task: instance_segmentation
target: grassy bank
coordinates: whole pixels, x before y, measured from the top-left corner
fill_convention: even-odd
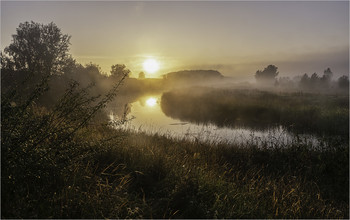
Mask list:
[[[254,146],[245,146],[209,145],[185,141],[177,141],[156,135],[151,136],[140,133],[116,131],[105,126],[94,125],[80,130],[70,139],[53,146],[49,143],[43,144],[28,152],[23,146],[29,145],[30,139],[22,146],[2,146],[2,218],[348,218],[349,198],[348,159],[348,148],[335,148],[322,152],[313,151],[302,145],[286,146],[274,150],[260,149]]]

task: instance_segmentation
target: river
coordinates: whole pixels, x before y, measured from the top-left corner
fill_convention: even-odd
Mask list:
[[[304,144],[318,148],[324,145],[323,141],[315,136],[311,135],[296,135],[289,132],[281,126],[277,126],[269,129],[261,130],[246,128],[219,127],[213,124],[197,124],[172,118],[165,115],[162,110],[160,105],[161,99],[161,94],[155,95],[146,95],[138,98],[127,104],[126,117],[127,121],[122,124],[118,123],[122,117],[119,110],[119,115],[112,111],[109,112],[109,117],[111,122],[115,122],[113,126],[120,129],[144,132],[148,134],[153,134],[157,133],[171,138],[182,139],[186,139],[209,143],[223,143],[265,147],[271,148],[279,146],[285,146],[293,144]]]

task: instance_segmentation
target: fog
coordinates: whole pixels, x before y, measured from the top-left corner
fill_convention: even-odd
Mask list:
[[[1,51],[1,146],[2,170],[1,174],[2,194],[2,218],[176,218],[183,219],[204,218],[348,218],[349,166],[349,75],[340,68],[345,62],[342,57],[336,56],[332,59],[318,57],[323,62],[314,62],[314,58],[301,57],[305,66],[292,59],[283,63],[265,56],[266,62],[248,57],[243,65],[239,62],[228,65],[215,59],[210,62],[191,62],[167,68],[155,57],[145,57],[132,61],[143,67],[142,71],[136,71],[127,63],[114,60],[107,71],[102,68],[99,63],[80,63],[70,52],[70,36],[62,33],[55,23],[24,22],[19,24],[12,42]],[[148,59],[148,65],[142,65]]]
[[[346,123],[333,124],[333,117],[344,117],[337,112],[348,109],[348,96],[349,86],[347,50],[327,51],[328,55],[318,54],[303,55],[296,59],[278,61],[268,60],[263,64],[254,57],[246,59],[245,63],[241,63],[227,65],[222,63],[192,64],[186,69],[177,69],[167,72],[159,66],[152,67],[152,70],[158,71],[158,78],[149,78],[150,72],[145,68],[146,74],[132,71],[127,64],[119,63],[113,64],[108,72],[102,70],[99,64],[94,63],[80,64],[73,56],[68,53],[70,36],[62,34],[59,28],[53,23],[46,25],[33,22],[20,23],[13,41],[2,53],[2,90],[6,93],[16,92],[18,99],[10,102],[18,103],[31,98],[31,90],[38,87],[41,94],[37,99],[36,103],[48,109],[56,108],[65,96],[76,93],[81,95],[89,100],[90,105],[97,104],[99,99],[106,100],[96,119],[100,121],[109,121],[109,114],[116,115],[123,121],[132,113],[132,103],[147,95],[156,95],[162,98],[158,101],[164,115],[185,122],[200,124],[214,124],[220,127],[242,127],[252,129],[270,129],[271,127],[282,126],[294,132],[328,133],[346,131]],[[41,34],[49,30],[61,38],[50,39]],[[49,47],[62,49],[54,53]],[[330,114],[328,119],[321,118],[325,114]],[[36,40],[36,44],[26,43]],[[329,54],[333,55],[332,59],[328,59]],[[156,58],[151,59],[158,65]],[[52,53],[50,57],[44,55]],[[327,64],[334,64],[334,68]],[[335,102],[334,107],[330,104]],[[37,38],[33,36],[42,36]]]

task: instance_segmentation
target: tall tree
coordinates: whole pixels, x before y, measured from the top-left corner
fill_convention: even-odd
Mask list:
[[[339,77],[337,82],[339,87],[340,88],[344,89],[348,89],[349,87],[349,77],[345,75],[344,75],[340,77]]]
[[[324,70],[324,74],[320,80],[323,87],[326,88],[330,86],[330,84],[333,74],[330,68],[326,68],[328,69]]]
[[[303,89],[308,89],[310,86],[310,80],[311,80],[307,73],[305,73],[300,80],[300,87],[305,88]]]
[[[61,30],[52,22],[46,25],[38,23],[30,22],[20,23],[18,28],[16,30],[16,34],[12,35],[12,43],[3,50],[7,58],[6,63],[8,68],[15,70],[25,70],[33,73],[58,74],[63,73],[68,64],[71,65],[74,61],[68,53],[70,42],[70,36],[61,33]]]
[[[145,73],[141,71],[139,74],[138,78],[140,79],[144,79],[145,77]]]
[[[279,73],[277,70],[278,70],[278,67],[274,65],[268,65],[263,71],[259,70],[256,72],[255,77],[258,82],[275,82],[276,78]]]
[[[328,69],[324,70],[324,75],[323,76],[326,80],[330,81],[333,75],[333,73],[330,68],[326,68]]]
[[[310,78],[310,86],[315,89],[316,88],[319,86],[320,82],[320,77],[316,74],[318,73],[313,73]]]
[[[130,72],[129,68],[128,70],[124,64],[116,64],[111,66],[111,72],[110,70],[111,76],[111,77],[115,78],[119,80],[125,76],[125,77],[129,77]]]

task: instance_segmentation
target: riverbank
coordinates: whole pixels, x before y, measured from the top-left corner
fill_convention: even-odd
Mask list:
[[[69,140],[55,146],[45,143],[30,151],[10,149],[2,152],[2,218],[348,218],[349,199],[348,194],[349,153],[347,148],[335,147],[323,152],[311,150],[305,145],[279,146],[274,149],[265,149],[254,146],[241,146],[204,144],[193,141],[177,141],[158,135],[148,135],[141,133],[116,131],[105,125],[91,125],[80,130]]]

